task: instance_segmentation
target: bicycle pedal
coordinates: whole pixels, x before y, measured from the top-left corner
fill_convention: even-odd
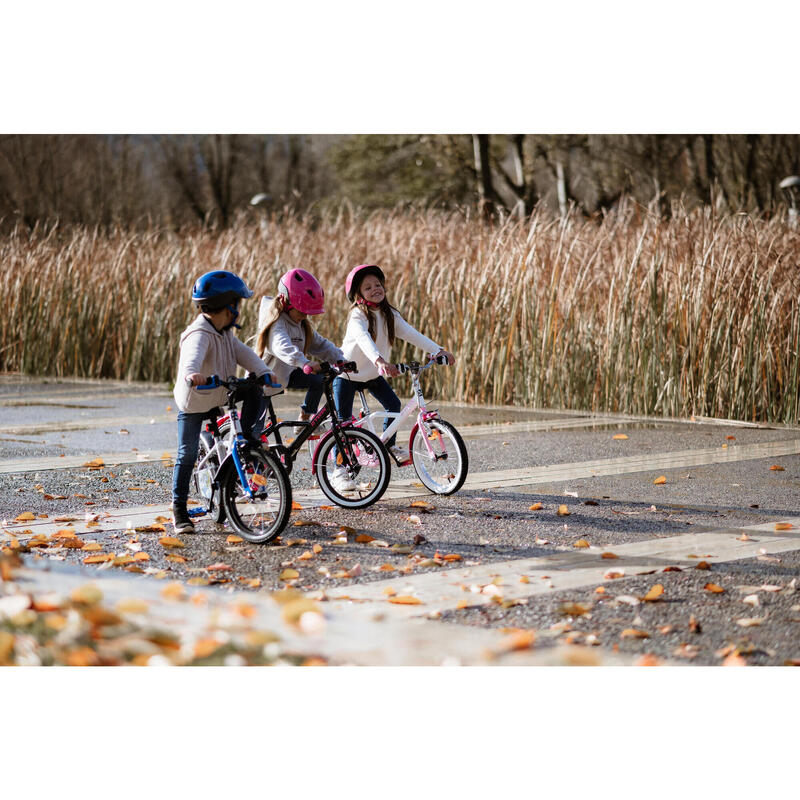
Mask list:
[[[189,517],[197,517],[202,516],[208,513],[207,509],[201,507],[197,508],[187,509],[187,513]]]

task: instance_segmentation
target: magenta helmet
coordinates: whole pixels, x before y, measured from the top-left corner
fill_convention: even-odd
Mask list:
[[[291,269],[282,276],[279,281],[279,292],[286,300],[289,306],[304,314],[311,315],[318,315],[324,313],[324,292],[320,284],[312,274],[304,269]]]
[[[383,272],[379,266],[375,265],[364,265],[357,266],[351,270],[347,277],[345,289],[348,299],[353,302],[360,285],[364,278],[371,274],[376,276],[380,280],[382,284],[385,284],[385,277]]]

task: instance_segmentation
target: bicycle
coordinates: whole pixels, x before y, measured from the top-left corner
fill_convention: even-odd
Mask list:
[[[355,425],[366,426],[376,435],[375,424],[377,419],[395,418],[393,422],[378,435],[384,443],[396,433],[404,421],[416,411],[417,417],[409,438],[409,458],[404,461],[395,460],[398,466],[412,464],[418,477],[424,486],[434,494],[449,495],[459,490],[465,481],[468,470],[468,453],[462,437],[453,425],[440,417],[437,410],[428,411],[420,385],[419,374],[435,364],[447,364],[446,357],[430,358],[424,366],[415,361],[395,365],[401,373],[410,373],[413,391],[413,397],[400,412],[370,411],[363,391],[359,391],[361,409]]]
[[[207,514],[218,524],[227,519],[231,526],[249,542],[264,543],[275,539],[286,526],[291,512],[292,499],[291,486],[285,469],[278,459],[259,444],[247,439],[243,434],[236,400],[240,390],[262,384],[261,379],[250,376],[239,379],[234,377],[224,380],[214,375],[196,389],[208,390],[222,386],[227,389],[227,414],[218,420],[217,408],[201,433],[197,461],[194,467],[190,484],[202,504],[199,508],[189,508],[189,516],[194,517]]]
[[[373,504],[383,496],[391,478],[391,460],[379,437],[373,433],[354,426],[353,421],[343,422],[337,416],[332,391],[332,380],[339,375],[356,371],[355,362],[332,364],[320,362],[320,373],[322,377],[325,402],[321,409],[308,421],[278,421],[270,397],[267,404],[266,415],[268,423],[260,438],[280,460],[287,473],[291,473],[294,462],[299,452],[307,442],[311,442],[317,431],[324,430],[311,454],[312,473],[324,495],[335,504],[347,508],[363,508]],[[333,483],[334,474],[344,475],[355,484],[353,489],[339,490]],[[281,437],[281,428],[301,429],[292,441],[285,444]],[[268,441],[274,437],[274,444]]]

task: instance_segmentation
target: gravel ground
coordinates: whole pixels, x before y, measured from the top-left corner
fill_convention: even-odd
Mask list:
[[[718,665],[731,656],[751,665],[800,664],[800,552],[789,552],[762,562],[754,559],[713,564],[709,570],[687,569],[680,572],[662,572],[604,583],[605,593],[597,594],[595,586],[554,592],[527,604],[504,609],[499,606],[477,607],[443,613],[442,621],[485,627],[534,629],[537,633],[536,646],[569,643],[597,645],[625,653],[651,654],[659,660],[704,665]],[[664,592],[655,602],[640,601],[658,583]],[[715,592],[703,588],[711,583],[725,591]]]

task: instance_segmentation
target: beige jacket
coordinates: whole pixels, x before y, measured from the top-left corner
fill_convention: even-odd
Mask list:
[[[200,314],[190,326],[181,333],[179,364],[173,396],[179,409],[184,412],[193,413],[208,411],[216,406],[224,405],[227,400],[227,390],[223,387],[211,390],[200,390],[187,384],[186,377],[194,373],[200,373],[208,377],[215,374],[224,379],[235,376],[238,364],[259,376],[269,371],[266,364],[253,350],[237,339],[232,328],[219,333],[204,315]]]

